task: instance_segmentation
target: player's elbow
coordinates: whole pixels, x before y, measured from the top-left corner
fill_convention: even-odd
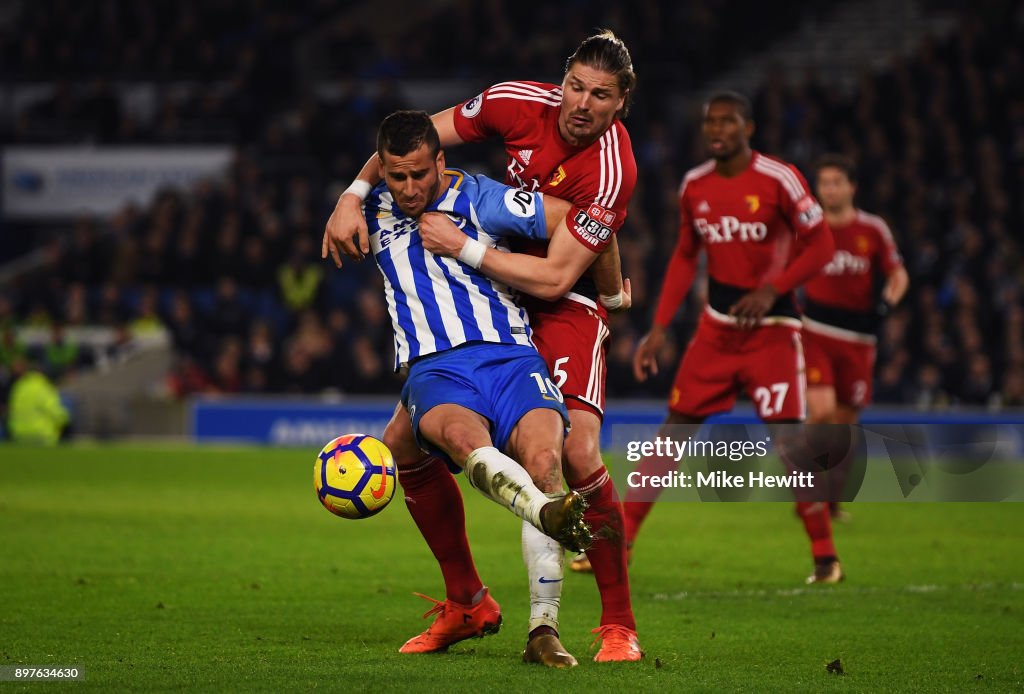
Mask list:
[[[545,301],[555,301],[562,297],[571,287],[570,283],[563,284],[559,281],[554,283],[545,283],[534,288],[534,291],[530,292],[536,297]]]
[[[539,297],[549,301],[554,301],[560,298],[570,291],[574,284],[577,278],[567,273],[561,272],[554,274],[546,284],[545,291],[545,296]]]
[[[553,299],[549,299],[550,302],[563,296],[571,289],[578,277],[567,272],[560,272],[555,276],[554,286],[551,293],[555,295]]]

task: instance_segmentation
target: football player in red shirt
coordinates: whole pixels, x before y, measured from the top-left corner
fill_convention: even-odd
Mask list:
[[[807,395],[809,419],[812,423],[856,424],[860,410],[871,402],[877,326],[880,318],[876,305],[875,280],[880,275],[886,279],[880,297],[887,307],[895,307],[901,300],[909,287],[909,278],[888,226],[883,219],[855,207],[856,175],[852,161],[840,155],[826,155],[816,165],[816,192],[835,240],[836,250],[832,259],[817,276],[806,283],[803,328],[808,388]]]
[[[805,419],[805,388],[800,317],[792,291],[815,275],[833,255],[834,243],[821,209],[796,167],[752,150],[749,141],[754,129],[749,100],[735,92],[713,94],[704,107],[703,136],[712,158],[687,173],[680,188],[680,237],[667,269],[653,325],[634,355],[634,373],[641,382],[657,370],[656,355],[665,341],[667,330],[694,279],[701,247],[707,254],[708,300],[696,332],[681,361],[669,399],[669,414],[663,426],[700,424],[706,417],[731,410],[740,389],[750,396],[762,421],[770,423],[799,423]],[[832,543],[827,504],[802,501],[800,510],[817,563],[839,566]],[[630,489],[625,504],[627,543],[632,544],[653,503],[650,492]],[[659,471],[665,461],[650,458],[641,462],[641,474]]]
[[[856,173],[853,161],[841,155],[825,155],[816,164],[816,191],[836,243],[836,253],[819,275],[805,284],[804,328],[803,332],[807,374],[808,419],[811,423],[849,425],[858,423],[860,410],[871,403],[878,324],[882,316],[876,304],[875,281],[880,276],[885,278],[881,299],[886,309],[896,306],[909,288],[909,278],[888,226],[883,219],[855,207]],[[842,517],[838,501],[831,501],[830,507],[832,518]]]
[[[566,401],[572,426],[563,450],[564,475],[571,489],[583,496],[589,505],[585,518],[599,540],[588,553],[602,600],[601,625],[596,631],[603,642],[595,661],[638,660],[641,656],[630,598],[623,533],[622,507],[600,455],[599,438],[605,395],[606,310],[629,307],[628,289],[622,285],[615,233],[622,225],[636,181],[636,166],[629,137],[619,118],[627,113],[635,78],[628,49],[612,32],[603,32],[584,40],[568,61],[562,86],[528,81],[495,84],[476,97],[433,116],[444,147],[500,136],[508,158],[505,182],[531,192],[538,191],[568,200],[572,205],[566,219],[568,231],[581,246],[596,255],[591,270],[555,302],[524,298],[537,346]],[[466,538],[463,507],[458,488],[441,461],[424,457],[415,444],[407,412],[399,406],[385,433],[385,442],[394,454],[411,515],[440,563],[448,594],[442,611],[430,629],[403,645],[402,652],[432,652],[483,632],[500,614],[498,605],[487,593],[476,571]],[[359,259],[369,251],[359,194],[375,181],[376,164],[371,159],[339,202],[325,230],[322,254],[331,253],[340,268],[340,252]],[[562,668],[576,663],[557,640],[557,605],[561,582],[538,585],[531,579],[531,635],[524,659]],[[544,247],[521,249],[535,255],[544,253]],[[524,548],[528,567],[533,559]]]

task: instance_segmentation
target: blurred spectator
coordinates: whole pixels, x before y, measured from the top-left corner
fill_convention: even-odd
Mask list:
[[[278,284],[280,293],[285,306],[293,312],[300,312],[315,306],[321,293],[324,273],[321,263],[314,263],[312,258],[313,246],[308,237],[300,236],[295,239],[289,259],[278,271]]]
[[[239,339],[232,337],[224,341],[214,363],[214,367],[211,377],[211,390],[218,393],[229,394],[242,392],[243,386],[242,361],[242,347]]]
[[[390,364],[385,362],[380,353],[368,336],[362,335],[355,338],[352,343],[346,371],[347,379],[343,384],[344,389],[349,392],[363,394],[372,394],[393,391],[397,384],[397,380],[393,375]]]
[[[257,236],[244,241],[239,271],[241,284],[249,289],[256,291],[261,291],[271,286],[273,282],[272,263],[266,252],[266,242],[262,238]]]
[[[163,329],[163,324],[158,311],[159,294],[155,287],[150,286],[145,289],[140,297],[139,306],[130,325],[131,332],[136,336],[143,336],[157,333]]]
[[[907,382],[906,371],[909,358],[905,350],[901,349],[885,362],[877,372],[874,396],[875,402],[889,404],[913,402],[913,394],[910,386]]]
[[[127,323],[122,322],[114,327],[114,337],[97,356],[97,363],[102,368],[108,368],[112,365],[126,361],[138,352],[139,346],[133,335],[132,331]]]
[[[945,406],[949,404],[949,398],[944,386],[943,372],[934,364],[926,363],[918,368],[917,372],[914,397],[914,402],[918,408],[927,410]]]
[[[996,389],[993,379],[990,360],[987,356],[981,353],[974,353],[970,359],[965,376],[958,392],[958,398],[961,403],[968,405],[991,405],[995,403]]]
[[[203,328],[195,314],[188,294],[183,291],[177,291],[172,297],[170,309],[166,322],[166,326],[170,333],[173,347],[177,353],[190,355],[194,358],[203,356],[205,349]]]
[[[88,300],[87,287],[81,283],[73,283],[67,289],[63,310],[59,315],[66,325],[74,327],[81,327],[88,323],[89,319]]]
[[[387,358],[393,366],[394,356],[394,341],[391,321],[382,291],[375,289],[365,289],[359,292],[356,305],[361,319],[358,328],[358,333],[368,338],[370,342],[379,353]]]
[[[245,358],[248,367],[257,367],[263,370],[268,374],[272,374],[279,368],[278,359],[278,354],[273,334],[269,324],[265,321],[260,320],[253,323],[249,332]]]
[[[321,391],[324,385],[314,366],[313,359],[301,343],[294,339],[285,346],[285,361],[281,391],[288,393],[315,393]]]
[[[217,281],[215,301],[212,310],[207,318],[207,323],[216,337],[223,337],[244,334],[248,327],[250,316],[241,299],[236,281],[231,276],[223,276]]]
[[[14,364],[19,358],[24,360],[27,356],[27,349],[24,343],[18,338],[15,326],[10,323],[4,326],[0,326],[0,368],[5,369],[10,373]]]
[[[0,293],[0,333],[9,328],[13,327],[16,322],[14,304],[10,297],[5,293]]]
[[[22,357],[17,357],[12,365],[13,383],[10,392],[7,411],[8,415],[7,427],[11,440],[18,444],[51,445],[57,444],[69,422],[69,413],[61,402],[58,390],[44,374],[29,365],[28,361]]]
[[[1024,368],[1019,366],[1015,366],[1008,371],[1000,394],[1001,402],[1004,406],[1011,407],[1024,407]]]
[[[183,398],[188,396],[207,392],[211,386],[209,378],[193,357],[187,354],[179,354],[176,358],[171,370],[166,379],[168,389],[173,396]]]
[[[68,282],[77,282],[86,285],[94,285],[106,278],[109,268],[109,251],[99,237],[95,220],[88,218],[77,221],[69,246],[61,251],[60,270],[61,277]]]
[[[43,350],[43,359],[44,371],[53,382],[58,382],[66,375],[71,373],[85,363],[85,356],[80,349],[79,345],[68,340],[65,333],[64,325],[56,321],[51,327],[50,340]]]

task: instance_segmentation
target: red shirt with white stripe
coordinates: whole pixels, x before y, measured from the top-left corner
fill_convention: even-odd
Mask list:
[[[508,159],[505,180],[507,184],[532,192],[537,191],[567,200],[572,204],[566,220],[568,228],[577,240],[598,254],[605,249],[626,218],[627,207],[635,186],[637,170],[628,132],[617,118],[605,133],[595,142],[583,147],[575,147],[567,143],[559,133],[558,122],[562,92],[559,85],[534,82],[504,82],[492,86],[479,95],[461,104],[455,111],[454,125],[463,141],[477,141],[499,135],[504,141]],[[596,297],[591,281],[587,287],[579,285],[572,290]],[[537,255],[544,255],[544,250],[529,249]]]
[[[855,312],[875,312],[876,301],[874,280],[877,274],[887,276],[903,263],[889,228],[881,217],[858,210],[852,222],[844,226],[832,227],[836,249],[834,256],[818,275],[805,284],[807,301]]]
[[[728,178],[719,175],[712,159],[689,171],[684,178],[679,194],[680,216],[679,239],[667,272],[655,319],[657,325],[668,326],[692,283],[699,251],[703,247],[707,251],[709,283],[709,308],[721,315],[727,314],[730,306],[744,294],[766,284],[772,284],[780,298],[766,315],[796,317],[798,313],[792,294],[793,289],[815,275],[832,255],[834,244],[820,206],[811,193],[804,178],[794,166],[754,151],[748,166],[738,175]]]

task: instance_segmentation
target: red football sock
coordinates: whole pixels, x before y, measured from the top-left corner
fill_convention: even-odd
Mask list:
[[[595,540],[592,546],[586,553],[591,563],[602,601],[601,625],[616,624],[635,630],[635,620],[631,607],[622,506],[606,468],[602,466],[597,472],[576,483],[570,483],[571,488],[583,496],[588,504],[583,518],[591,527]]]
[[[796,502],[797,512],[803,523],[807,534],[811,541],[812,554],[815,561],[836,560],[837,556],[833,541],[829,505],[825,502]]]
[[[635,540],[640,528],[661,492],[661,488],[653,487],[635,488],[631,487],[627,491],[626,496],[622,505],[624,518],[624,534],[627,545],[632,545]],[[678,468],[679,464],[672,459],[653,457],[646,457],[640,461],[636,468],[636,472],[643,476],[661,476]]]
[[[399,469],[399,479],[404,491],[407,508],[439,564],[444,580],[448,599],[464,605],[470,605],[483,586],[474,564],[467,538],[463,500],[457,484],[444,462],[439,458],[432,456],[422,460],[412,468]]]
[[[624,527],[624,535],[626,544],[630,546],[634,543],[640,528],[655,503],[652,501],[640,501],[630,500],[628,492],[625,503],[623,503]]]

